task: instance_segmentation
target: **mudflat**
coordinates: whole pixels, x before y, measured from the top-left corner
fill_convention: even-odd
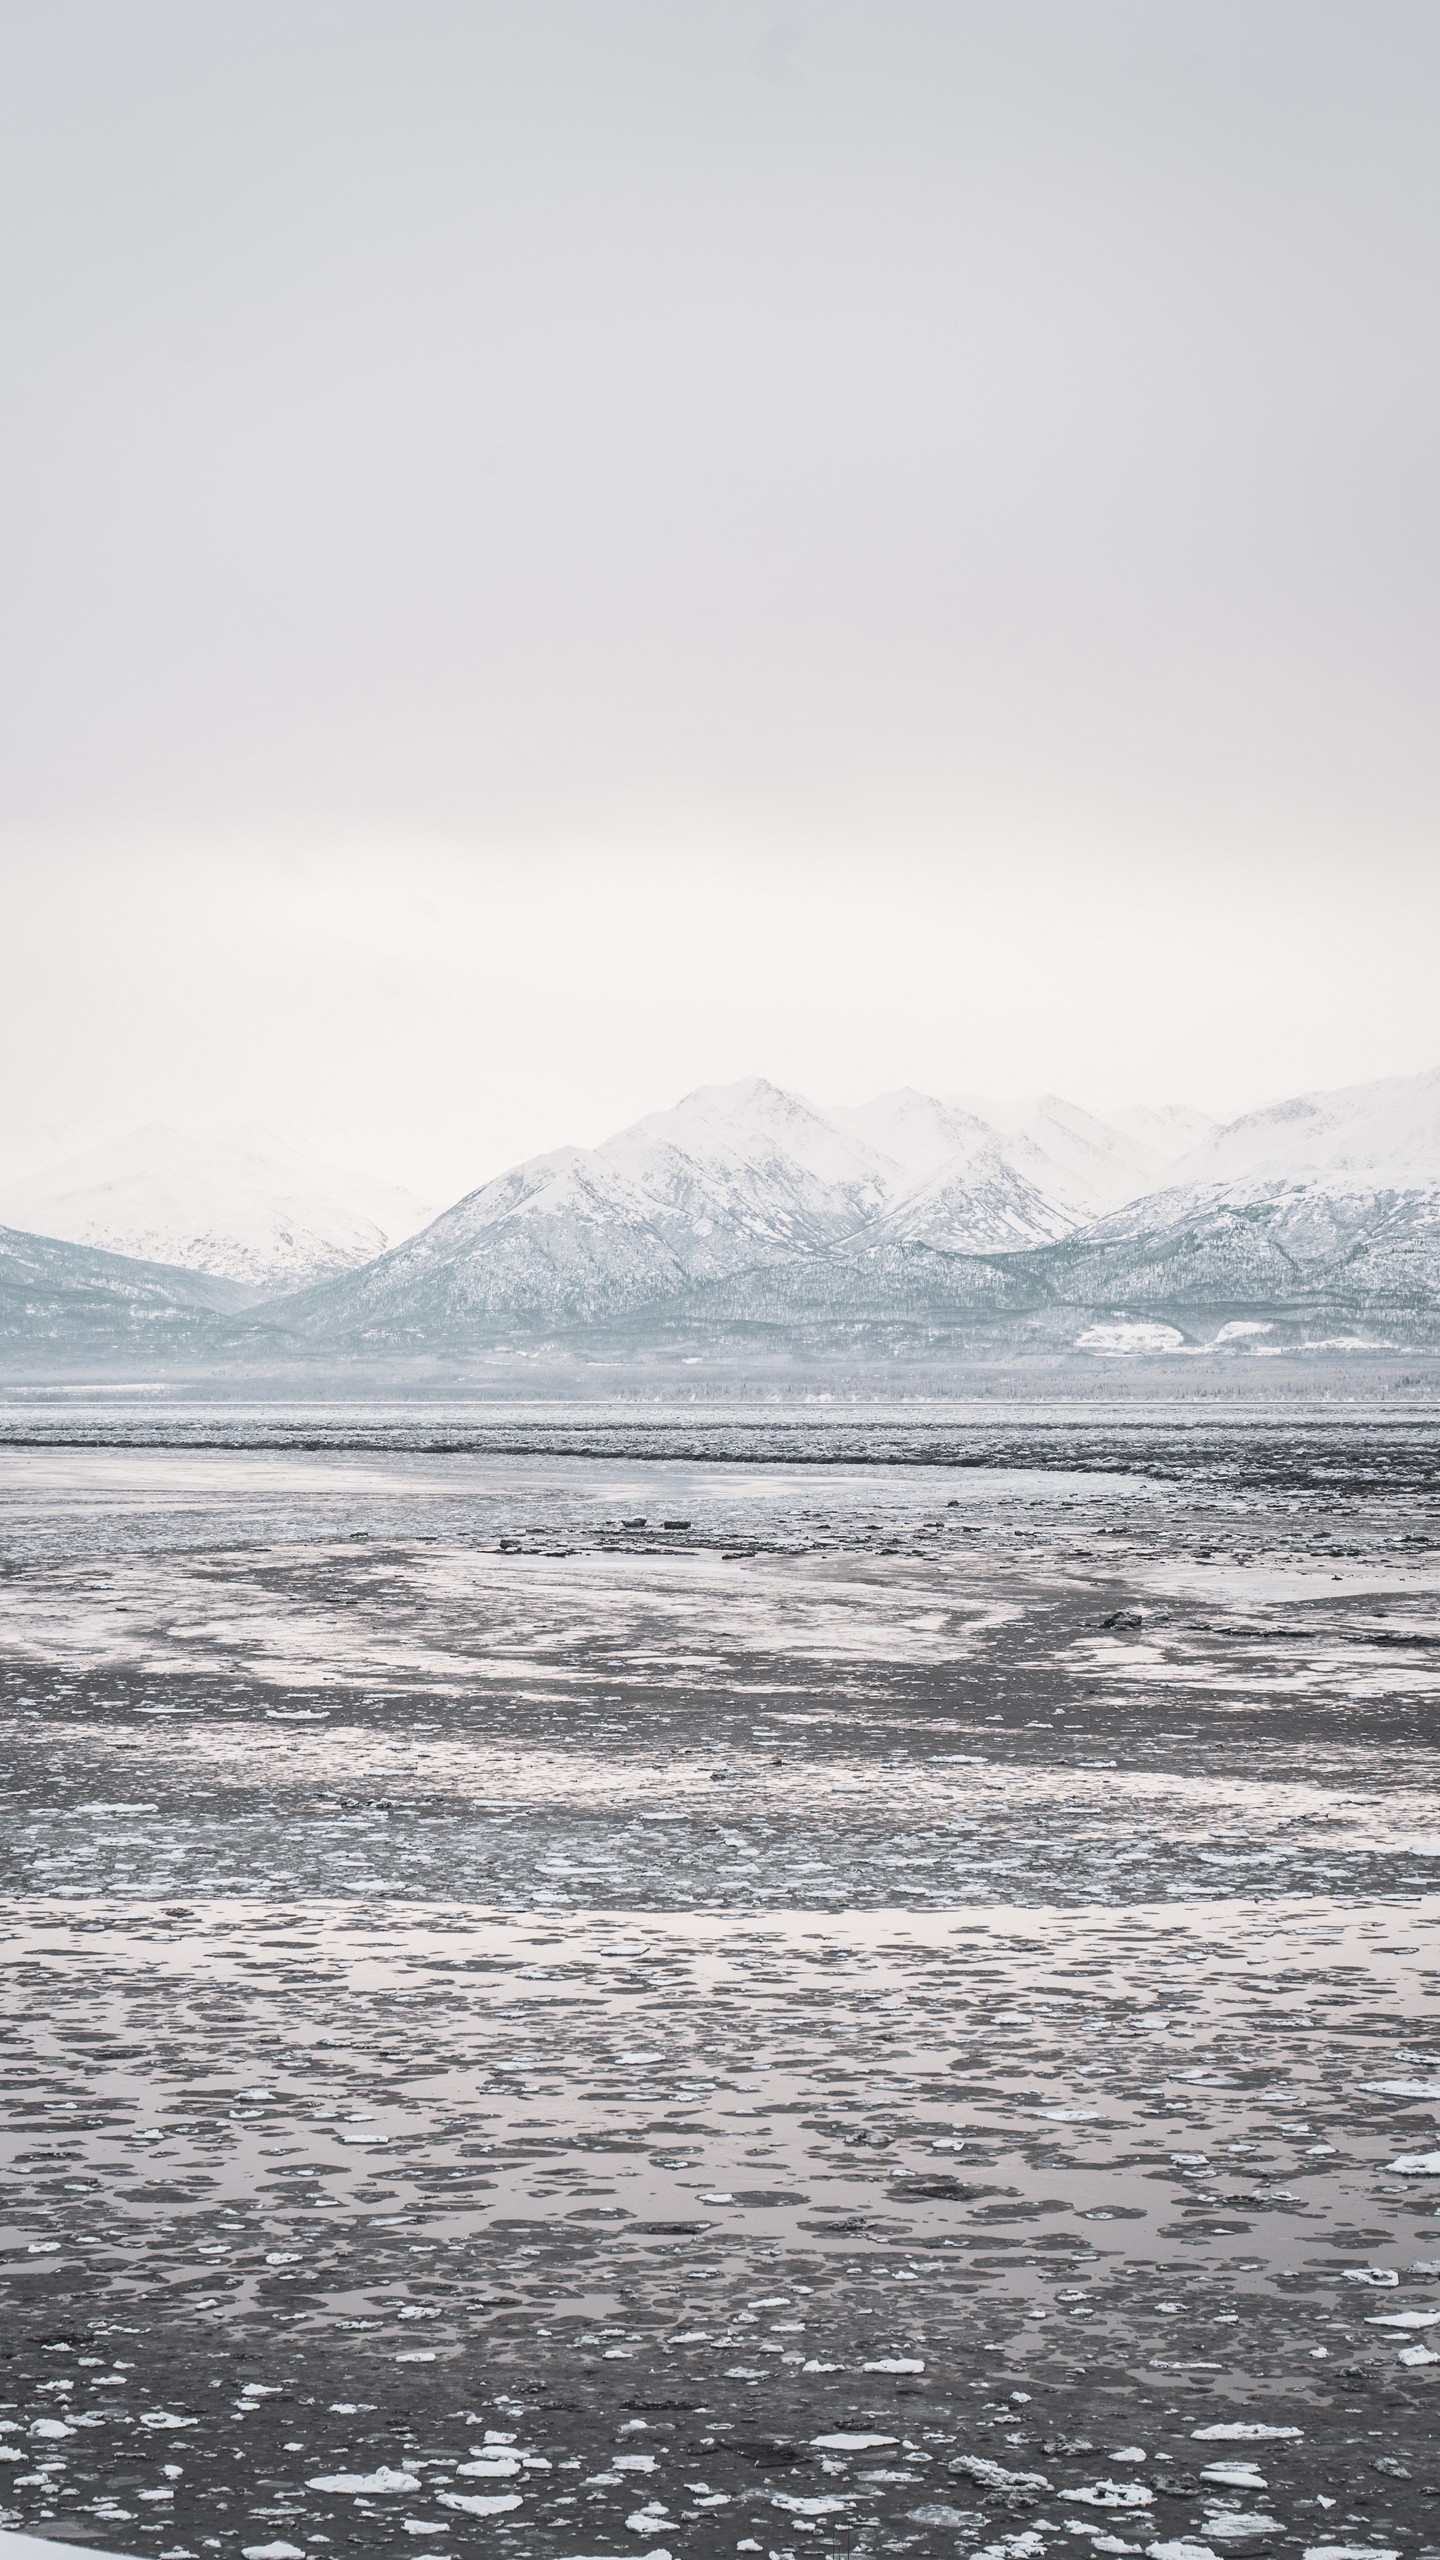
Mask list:
[[[1434,2025],[1440,1464],[1426,1419],[1313,1415],[1181,1428],[1171,1419],[783,1431],[470,1430],[428,1447],[386,1422],[184,1429],[141,1415],[122,1433],[15,1431],[0,1456],[6,2066],[0,2453],[10,2527],[164,2556],[501,2547],[550,2556],[858,2551],[1416,2552],[1440,2542],[1432,2396],[1440,2364],[1440,2040]]]

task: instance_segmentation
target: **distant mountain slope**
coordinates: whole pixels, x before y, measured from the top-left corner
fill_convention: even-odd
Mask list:
[[[698,1089],[672,1110],[651,1114],[594,1150],[597,1159],[651,1203],[678,1247],[697,1261],[730,1267],[760,1251],[822,1249],[881,1210],[892,1195],[896,1170],[886,1157],[805,1101],[760,1077],[729,1086]]]
[[[840,1130],[868,1148],[889,1167],[892,1182],[897,1176],[915,1181],[927,1178],[958,1157],[974,1154],[981,1147],[997,1148],[998,1143],[995,1127],[967,1107],[907,1087],[886,1093],[858,1106],[831,1106],[825,1115]]]
[[[251,1292],[235,1283],[0,1227],[0,1364],[56,1364],[185,1358],[202,1361],[222,1356],[233,1334],[233,1318],[250,1302]]]
[[[951,1254],[970,1254],[1019,1249],[1055,1239],[1071,1231],[1076,1222],[1072,1213],[1044,1194],[1016,1170],[1005,1149],[977,1121],[975,1138],[903,1194],[894,1206],[859,1230],[862,1239],[875,1244],[923,1244]]]
[[[867,1143],[888,1162],[889,1203],[881,1213],[888,1236],[894,1241],[927,1241],[952,1251],[980,1251],[1041,1241],[1063,1234],[1078,1221],[1069,1197],[1074,1183],[1052,1179],[1054,1168],[1029,1139],[1002,1136],[991,1123],[965,1106],[904,1088],[857,1107],[832,1109],[831,1120]]]
[[[1080,1224],[1154,1188],[1164,1175],[1171,1156],[1165,1145],[1126,1130],[1056,1096],[1046,1095],[1023,1102],[972,1100],[962,1105],[992,1127],[1014,1170],[1074,1224]]]
[[[1399,1182],[1440,1183],[1440,1071],[1327,1092],[1311,1092],[1243,1116],[1223,1126],[1171,1165],[1169,1183],[1196,1186],[1241,1183],[1283,1183],[1328,1176],[1377,1175]]]
[[[1440,1187],[1419,1183],[1405,1186],[1359,1176],[1306,1183],[1176,1187],[1132,1205],[1055,1246],[1044,1259],[1046,1292],[1073,1305],[1142,1308],[1148,1312],[1279,1313],[1313,1306],[1357,1316],[1380,1313],[1429,1318],[1440,1314]]]
[[[1329,1093],[1303,1095],[1223,1125],[1171,1167],[1165,1184],[1057,1245],[1047,1282],[1073,1303],[1112,1303],[1182,1317],[1204,1309],[1275,1316],[1311,1307],[1357,1321],[1376,1317],[1412,1330],[1440,1315],[1440,1072]]]
[[[212,1274],[262,1290],[291,1286],[369,1261],[429,1217],[426,1205],[395,1187],[316,1166],[271,1133],[256,1130],[235,1138],[204,1139],[167,1127],[151,1127],[0,1187],[0,1216],[20,1228],[131,1257]]]
[[[653,1115],[599,1150],[607,1160],[628,1164],[649,1197],[662,1190],[668,1205],[685,1213],[697,1201],[697,1164],[707,1217],[769,1247],[821,1251],[872,1226],[896,1237],[920,1236],[963,1252],[1042,1241],[1073,1223],[1014,1169],[994,1131],[958,1107],[907,1089],[856,1109],[825,1112],[756,1078],[734,1087],[703,1089],[669,1113]]]
[[[1201,1146],[1215,1134],[1220,1124],[1205,1113],[1183,1104],[1153,1105],[1138,1104],[1123,1107],[1107,1114],[1110,1125],[1151,1152],[1162,1168],[1171,1166],[1183,1155]]]
[[[340,1343],[461,1344],[480,1331],[516,1324],[549,1326],[582,1323],[671,1297],[693,1274],[721,1264],[700,1245],[691,1262],[671,1239],[667,1224],[684,1243],[684,1221],[670,1219],[594,1151],[564,1148],[494,1179],[407,1242],[355,1273],[273,1301],[273,1319],[303,1338]]]
[[[1257,1189],[1253,1195],[1188,1189],[1160,1193],[1046,1246],[963,1255],[887,1234],[885,1223],[867,1230],[827,1257],[746,1272],[709,1292],[708,1304],[828,1307],[838,1314],[874,1314],[892,1302],[916,1309],[1023,1312],[1044,1307],[1169,1309],[1177,1314],[1316,1307],[1440,1314],[1440,1188],[1382,1186],[1355,1176],[1348,1182]]]

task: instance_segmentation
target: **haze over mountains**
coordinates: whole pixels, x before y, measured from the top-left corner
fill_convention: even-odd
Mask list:
[[[0,1220],[9,1226],[119,1254],[231,1280],[258,1292],[289,1287],[364,1263],[427,1222],[437,1204],[364,1174],[318,1164],[275,1133],[260,1127],[207,1136],[163,1126],[150,1126],[0,1181]]]
[[[1182,1106],[1143,1107],[1108,1120],[1054,1098],[1015,1106],[896,1091],[863,1105],[824,1109],[759,1078],[697,1091],[594,1148],[562,1147],[508,1170],[383,1251],[355,1200],[323,1196],[275,1143],[195,1157],[155,1132],[109,1158],[13,1186],[0,1202],[60,1206],[77,1243],[0,1233],[0,1324],[12,1358],[69,1341],[168,1344],[214,1359],[470,1357],[549,1340],[618,1358],[655,1345],[700,1361],[718,1345],[771,1347],[806,1357],[984,1356],[998,1348],[1121,1353],[1430,1342],[1440,1319],[1440,1071],[1278,1104],[1220,1127]],[[148,1247],[139,1260],[101,1249],[122,1241]]]

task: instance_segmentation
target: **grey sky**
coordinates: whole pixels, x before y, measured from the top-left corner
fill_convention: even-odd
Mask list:
[[[394,1156],[421,1131],[447,1169],[604,1127],[705,1077],[759,1069],[838,1096],[908,1080],[967,1088],[1051,1082],[1099,1099],[1178,1092],[1223,1108],[1294,1086],[1434,1063],[1440,736],[1436,715],[1440,15],[1426,3],[872,0],[790,8],[665,0],[229,0],[10,0],[0,96],[5,317],[3,870],[10,950],[0,1072],[19,1120],[106,1109],[251,1108]]]

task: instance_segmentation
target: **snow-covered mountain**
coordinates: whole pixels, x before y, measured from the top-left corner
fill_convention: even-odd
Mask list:
[[[1156,1186],[1174,1153],[1150,1137],[1131,1132],[1057,1096],[1045,1095],[1016,1102],[975,1097],[962,1104],[994,1129],[1015,1170],[1076,1224],[1107,1212]]]
[[[1181,1323],[1189,1313],[1233,1318],[1331,1312],[1337,1320],[1376,1317],[1410,1330],[1440,1317],[1440,1071],[1331,1092],[1305,1094],[1214,1128],[1170,1166],[1162,1183],[1058,1244],[1046,1267],[1045,1282],[1068,1302],[1165,1313]]]
[[[1074,1203],[1088,1184],[1114,1194],[1136,1148],[1073,1106],[1054,1103],[1017,1113],[1017,1132],[1003,1135],[964,1107],[905,1090],[856,1108],[822,1110],[758,1077],[731,1086],[703,1088],[592,1149],[562,1148],[495,1178],[370,1267],[277,1306],[276,1319],[308,1335],[364,1342],[462,1342],[498,1325],[579,1325],[660,1308],[743,1270],[827,1256],[863,1237],[890,1246],[921,1244],[954,1255],[1015,1250],[1065,1236],[1084,1214]]]
[[[274,1134],[257,1128],[232,1137],[202,1138],[175,1128],[151,1126],[0,1186],[0,1218],[16,1228],[148,1262],[211,1274],[260,1290],[290,1287],[367,1262],[425,1222],[433,1208],[396,1186],[315,1164]]]
[[[1341,1180],[1194,1185],[1163,1190],[1096,1223],[1056,1247],[1047,1265],[1046,1285],[1070,1303],[1171,1315],[1208,1312],[1217,1319],[1328,1309],[1338,1315],[1440,1320],[1440,1184],[1349,1175]]]
[[[670,1111],[650,1115],[597,1148],[562,1147],[497,1176],[368,1269],[290,1303],[281,1319],[321,1330],[335,1323],[362,1336],[437,1337],[492,1322],[582,1322],[660,1303],[688,1287],[761,1260],[824,1252],[886,1206],[895,1168],[798,1098],[756,1078],[731,1087],[701,1089]]]
[[[1075,1225],[1075,1214],[1054,1187],[1043,1189],[1015,1164],[1015,1144],[962,1106],[905,1090],[833,1117],[865,1135],[890,1158],[890,1201],[883,1212],[864,1226],[866,1240],[875,1243],[924,1243],[954,1253],[1012,1250],[1058,1238]]]
[[[1150,1151],[1160,1168],[1173,1164],[1181,1155],[1198,1147],[1215,1134],[1220,1124],[1208,1115],[1184,1104],[1149,1105],[1135,1103],[1107,1113],[1109,1124]]]
[[[985,1145],[1045,1207],[1048,1233],[1107,1211],[1155,1185],[1174,1158],[1214,1127],[1204,1116],[1183,1106],[1160,1106],[1107,1120],[1053,1095],[1011,1100],[977,1097],[943,1100],[905,1089],[860,1106],[832,1109],[830,1119],[861,1137],[915,1177],[934,1177]]]
[[[304,1202],[278,1187],[287,1165],[261,1148],[193,1152],[150,1134],[129,1166],[108,1157],[102,1205],[110,1228],[148,1244],[151,1259],[126,1261],[78,1242],[0,1233],[0,1344],[105,1345],[128,1356],[145,1340],[213,1360],[431,1355],[454,1360],[509,1340],[553,1336],[610,1345],[609,1357],[681,1339],[795,1351],[802,1357],[989,1356],[987,1345],[1068,1353],[1103,1319],[1107,1342],[1153,1337],[1157,1318],[1184,1344],[1370,1340],[1440,1344],[1440,1073],[1282,1103],[1217,1129],[1181,1105],[1131,1113],[1127,1129],[1055,1099],[988,1110],[907,1090],[827,1111],[760,1079],[697,1091],[593,1148],[563,1147],[497,1175],[419,1231],[376,1253],[356,1201],[323,1201],[312,1173]],[[71,1168],[43,1199],[51,1218],[99,1218]],[[272,1275],[313,1267],[328,1255],[329,1276],[277,1294]],[[271,1292],[238,1321],[230,1312],[264,1276]]]
[[[1328,1092],[1311,1092],[1243,1116],[1217,1128],[1170,1166],[1169,1185],[1193,1186],[1293,1183],[1314,1178],[1369,1181],[1376,1176],[1393,1185],[1440,1183],[1440,1069]]]
[[[892,1183],[897,1169],[914,1180],[926,1179],[958,1156],[974,1153],[981,1145],[998,1146],[996,1129],[966,1106],[904,1087],[858,1106],[830,1106],[826,1113],[829,1121],[885,1160]]]
[[[661,1213],[682,1249],[702,1262],[731,1265],[739,1253],[822,1249],[883,1209],[891,1196],[896,1170],[886,1155],[801,1098],[759,1077],[728,1086],[700,1088],[671,1110],[650,1114],[594,1151],[601,1162],[632,1183]]]

